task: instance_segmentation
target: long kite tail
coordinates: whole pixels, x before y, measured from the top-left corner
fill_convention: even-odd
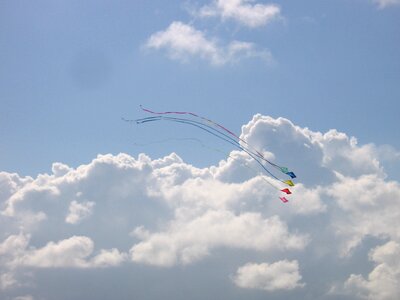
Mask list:
[[[158,113],[143,109],[144,110],[156,114],[156,116],[133,120],[122,118],[123,121],[128,122],[134,122],[140,124],[150,122],[163,120],[192,125],[201,129],[229,143],[236,147],[245,152],[259,164],[265,172],[266,172],[274,178],[279,181],[290,186],[294,185],[292,181],[288,180],[284,181],[278,178],[273,174],[259,161],[259,156],[247,149],[235,139],[231,137],[233,136],[222,132],[209,124],[209,122],[207,123],[198,122],[194,120],[190,119],[170,117],[164,116],[162,115],[178,113],[181,114],[196,115],[189,112],[166,112]],[[267,183],[275,188],[287,194],[291,194],[290,190],[286,188],[282,189],[278,187],[264,176],[260,174],[262,179]],[[249,169],[255,170],[246,164]],[[227,155],[233,159],[236,159],[230,155]]]
[[[156,112],[149,109],[145,108],[140,104],[140,108],[144,111],[152,114],[159,115],[177,114],[182,115],[190,115],[212,124],[214,126],[226,132],[232,136],[239,141],[245,144],[249,148],[252,153],[258,157],[271,165],[292,178],[296,177],[294,173],[289,171],[286,167],[280,166],[266,159],[262,153],[248,144],[246,141],[232,131],[220,124],[214,121],[207,118],[201,116],[195,113],[186,111],[174,111]]]
[[[289,185],[294,185],[285,180],[285,181],[280,179],[268,170],[257,157],[256,155],[244,147],[237,141],[226,134],[207,124],[202,123],[194,120],[182,118],[172,117],[168,117],[159,115],[154,117],[150,117],[134,120],[124,120],[130,122],[135,122],[139,124],[150,122],[163,120],[176,122],[179,123],[188,124],[201,129],[229,143],[236,147],[245,152],[259,164],[263,170],[269,174],[270,176],[283,183]]]

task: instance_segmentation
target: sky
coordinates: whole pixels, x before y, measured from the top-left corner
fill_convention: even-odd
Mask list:
[[[166,295],[174,299],[395,299],[400,292],[400,234],[398,230],[400,217],[400,139],[398,113],[400,109],[400,0],[272,1],[257,0],[159,1],[4,1],[0,2],[0,298],[5,300],[90,299],[159,299]],[[280,182],[272,178],[244,151],[192,126],[163,120],[141,124],[122,121],[152,116],[139,106],[156,111],[191,111],[222,124],[272,161],[288,167],[297,174],[288,203],[281,203]]]

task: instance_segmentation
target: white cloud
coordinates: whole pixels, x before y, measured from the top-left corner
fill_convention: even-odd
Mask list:
[[[31,177],[21,177],[17,174],[13,173],[13,174],[5,172],[0,172],[0,209],[4,209],[5,201],[7,199],[12,195],[16,193],[25,185],[33,180]]]
[[[267,4],[253,3],[256,1],[250,0],[214,0],[212,4],[204,6],[197,12],[197,15],[204,17],[214,16],[219,17],[223,20],[231,19],[245,26],[253,28],[265,25],[270,22],[279,18],[280,18],[280,7],[275,4]]]
[[[50,242],[40,248],[29,246],[30,236],[28,235],[19,234],[10,236],[0,244],[0,261],[1,265],[5,270],[1,274],[1,288],[5,289],[14,285],[17,283],[14,277],[15,271],[24,267],[43,268],[90,268],[119,266],[126,258],[126,254],[120,252],[114,248],[110,250],[101,249],[98,255],[91,257],[94,252],[94,243],[90,238],[83,236],[75,236],[56,242]]]
[[[14,271],[16,267],[20,264],[20,260],[24,255],[29,243],[30,236],[21,233],[17,235],[11,235],[6,238],[0,245],[0,265],[1,283],[1,287],[4,289],[11,287],[17,284]]]
[[[389,300],[393,300],[398,299],[398,295],[400,295],[400,259],[399,261],[400,253],[400,244],[393,241],[391,241],[381,246],[377,247],[370,252],[370,258],[376,265],[372,272],[368,276],[367,280],[361,275],[352,274],[345,283],[345,290],[350,293],[364,299]]]
[[[227,275],[243,264],[243,254],[247,261],[277,261],[291,266],[284,273],[270,272],[277,263],[268,264],[265,272],[265,264],[253,264],[254,269],[262,269],[260,282],[252,278],[243,266],[236,273],[235,282],[267,290],[277,288],[280,278],[286,278],[280,289],[305,286],[296,290],[300,294],[310,292],[322,299],[325,295],[318,278],[313,275],[319,267],[329,273],[326,280],[341,282],[342,290],[364,297],[381,297],[376,288],[379,284],[378,277],[387,278],[386,298],[393,298],[400,281],[395,258],[400,240],[398,231],[400,216],[400,183],[386,176],[384,166],[396,159],[398,150],[388,147],[382,155],[381,147],[372,144],[360,145],[356,139],[336,130],[320,132],[298,126],[287,119],[256,115],[242,129],[241,137],[275,162],[289,167],[299,176],[285,205],[277,197],[282,194],[264,180],[262,168],[244,152],[235,151],[215,166],[200,168],[187,164],[176,153],[154,160],[143,154],[135,158],[127,154],[100,155],[88,163],[74,168],[55,162],[51,174],[40,174],[33,178],[0,172],[0,286],[3,291],[22,290],[21,284],[35,280],[35,271],[44,276],[57,268],[69,268],[78,273],[97,268],[120,270],[152,270],[151,265],[168,267],[163,274],[174,275],[177,269],[184,269],[189,273],[211,261],[216,264],[230,264],[228,268],[220,270]],[[371,251],[370,259],[376,266],[370,274],[359,269],[367,263],[367,255],[358,255],[361,251],[368,252],[370,238],[375,243],[393,242]],[[34,294],[26,286],[20,294],[10,294],[9,300],[19,295]],[[300,264],[304,279],[302,283],[299,270],[293,263]],[[280,187],[280,182],[269,178],[269,182]],[[31,279],[23,276],[26,270],[32,273]],[[79,225],[73,226],[65,221],[75,223],[84,219]],[[119,267],[131,263],[132,269]],[[286,274],[293,275],[292,280],[287,280]]]
[[[20,233],[19,235],[11,235],[6,238],[0,245],[0,256],[3,257],[7,255],[12,255],[17,256],[19,255],[27,248],[29,240],[29,236],[24,235]]]
[[[93,202],[86,202],[78,203],[77,201],[73,200],[70,204],[69,208],[69,212],[65,219],[66,222],[72,224],[76,224],[88,217],[92,214],[92,210],[95,203]]]
[[[286,163],[295,170],[302,170],[302,180],[314,173],[318,175],[312,178],[314,183],[319,182],[323,179],[329,179],[325,183],[332,182],[332,178],[325,178],[327,171],[332,175],[332,171],[336,171],[346,175],[357,176],[365,174],[376,174],[383,175],[376,151],[376,148],[370,144],[359,146],[356,138],[348,136],[334,129],[330,130],[325,133],[311,131],[307,128],[302,128],[293,124],[290,120],[283,118],[274,119],[270,117],[257,114],[253,118],[248,124],[242,127],[242,138],[258,149],[267,150],[274,153],[279,153],[280,157],[285,157]],[[296,156],[301,156],[303,160],[299,161]],[[303,165],[307,163],[307,168],[305,171]]]
[[[326,133],[316,132],[295,125],[288,120],[283,118],[277,119],[256,115],[249,123],[242,128],[242,138],[259,149],[268,150],[285,158],[289,166],[299,173],[303,184],[293,188],[294,192],[293,197],[303,199],[308,194],[307,200],[314,199],[315,213],[325,212],[327,208],[335,213],[329,212],[333,224],[326,224],[339,239],[340,252],[345,255],[349,255],[354,248],[359,245],[365,237],[370,236],[399,240],[400,236],[397,229],[400,224],[400,186],[398,181],[388,181],[382,165],[381,154],[377,147],[373,144],[359,145],[356,139],[336,130],[330,130]],[[301,212],[300,200],[289,207]],[[322,205],[321,199],[330,205]],[[392,148],[390,153],[397,153]],[[333,198],[334,204],[330,202]]]
[[[73,169],[64,164],[57,162],[56,162],[52,164],[52,171],[55,177],[60,177],[65,175]]]
[[[121,264],[122,262],[126,260],[127,256],[125,253],[121,253],[118,249],[114,248],[113,249],[107,250],[102,249],[99,254],[94,257],[89,264],[90,266],[97,267],[104,267],[117,266]]]
[[[199,58],[208,62],[213,65],[222,65],[236,62],[244,58],[259,58],[267,62],[272,61],[272,57],[269,51],[265,50],[258,50],[256,46],[252,43],[239,41],[233,41],[226,45],[221,45],[217,40],[206,37],[205,33],[196,29],[190,25],[175,21],[165,30],[154,33],[146,42],[145,47],[158,50],[165,50],[170,58],[182,62],[186,62],[193,58]]]
[[[21,234],[16,235],[12,235],[8,236],[5,240],[0,243],[0,290],[8,289],[19,285],[15,272],[15,268],[18,263],[18,258],[22,256],[29,243],[29,236]]]
[[[82,236],[73,236],[73,237],[57,242],[59,243],[50,242],[42,248],[39,249],[29,250],[20,258],[18,258],[18,263],[27,266],[46,268],[53,267],[86,267],[87,263],[85,259],[93,252],[93,242],[90,238]]]
[[[265,263],[258,264],[254,263],[249,263],[243,266],[239,267],[233,279],[236,285],[242,288],[256,289],[260,289],[268,291],[283,290],[289,290],[300,287],[304,287],[305,284],[300,282],[302,278],[299,272],[298,262],[295,260],[291,261],[283,260],[271,264]]]
[[[333,196],[338,205],[345,213],[335,216],[335,226],[337,234],[346,237],[344,246],[343,253],[347,254],[367,236],[372,236],[384,238],[389,237],[396,240],[400,240],[400,234],[397,229],[400,225],[400,186],[398,182],[392,181],[386,181],[378,176],[370,174],[354,178],[338,175],[338,181],[333,184],[327,191],[329,195]]]
[[[377,4],[380,9],[383,9],[392,6],[400,5],[400,0],[373,0],[373,2]]]
[[[210,253],[211,249],[218,247],[236,248],[263,251],[294,249],[303,249],[307,243],[307,237],[289,233],[287,226],[277,217],[273,217],[269,219],[263,219],[260,214],[254,213],[246,213],[237,216],[227,211],[210,211],[194,219],[190,220],[184,219],[175,221],[170,224],[167,231],[150,234],[146,234],[143,241],[132,247],[131,252],[131,257],[133,261],[162,266],[171,266],[177,263],[187,264],[195,261]]]

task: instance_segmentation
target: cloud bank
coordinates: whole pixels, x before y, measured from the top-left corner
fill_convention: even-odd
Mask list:
[[[299,179],[287,204],[278,201],[279,192],[266,182],[263,173],[257,171],[257,165],[242,151],[233,151],[216,165],[201,169],[186,163],[175,153],[155,160],[142,153],[136,158],[124,153],[99,155],[89,163],[73,168],[62,163],[54,163],[50,174],[40,174],[35,177],[26,177],[5,172],[0,172],[0,287],[3,294],[10,299],[27,297],[45,299],[56,297],[63,300],[62,294],[51,294],[40,282],[41,276],[52,276],[56,270],[70,270],[76,274],[98,270],[105,272],[131,272],[139,274],[144,271],[169,278],[185,269],[190,274],[203,274],[207,277],[215,276],[213,283],[224,287],[224,292],[231,291],[233,299],[247,298],[249,294],[256,298],[287,299],[291,297],[328,299],[338,295],[352,299],[394,299],[399,292],[400,268],[396,259],[399,254],[400,184],[385,173],[385,160],[381,160],[382,147],[373,144],[359,145],[356,139],[336,130],[330,130],[324,133],[301,127],[284,118],[273,118],[258,114],[242,127],[241,137],[273,160],[283,162],[297,173]],[[200,266],[212,261],[214,266],[204,269]],[[129,296],[139,296],[131,290]],[[242,293],[235,293],[233,289],[240,289]]]

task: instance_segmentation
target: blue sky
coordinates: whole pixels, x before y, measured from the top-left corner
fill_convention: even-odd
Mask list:
[[[400,94],[399,79],[399,8],[395,5],[380,9],[376,4],[366,1],[310,1],[306,3],[276,2],[281,9],[280,18],[262,26],[251,28],[229,19],[222,21],[216,17],[200,18],[189,13],[187,7],[200,7],[208,2],[160,1],[97,1],[63,1],[57,4],[47,1],[2,1],[1,6],[1,57],[0,84],[2,109],[1,114],[1,169],[30,175],[49,170],[52,161],[61,161],[75,165],[86,162],[98,153],[140,152],[130,144],[137,133],[120,121],[121,116],[132,118],[140,117],[139,103],[157,110],[179,109],[195,111],[225,124],[237,132],[255,113],[286,117],[299,124],[324,131],[334,127],[355,136],[363,143],[391,144],[399,148],[399,140],[397,112]],[[187,23],[223,44],[236,40],[254,43],[261,50],[270,51],[274,63],[265,63],[256,58],[246,59],[216,67],[195,56],[185,63],[168,59],[163,51],[144,49],[146,42],[153,33],[166,29],[174,20]],[[187,159],[202,163],[208,163],[193,157],[188,152]]]
[[[394,299],[400,291],[400,267],[396,261],[400,251],[399,221],[400,217],[400,174],[396,167],[400,159],[399,111],[400,107],[400,0],[270,1],[258,0],[156,1],[6,1],[0,2],[0,296],[10,300],[69,299],[83,296],[87,299],[157,299],[166,294],[176,299]],[[286,164],[298,174],[293,198],[283,206],[276,193],[254,169],[256,165],[246,155],[200,131],[181,124],[155,122],[139,125],[123,122],[120,118],[134,119],[148,116],[139,105],[158,111],[192,111],[225,125],[271,158]]]

